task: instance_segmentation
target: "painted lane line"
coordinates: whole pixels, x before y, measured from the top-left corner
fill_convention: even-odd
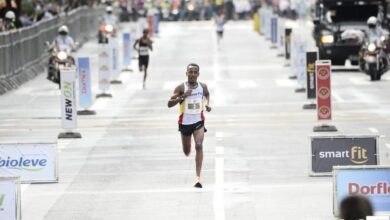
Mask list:
[[[215,161],[215,180],[214,201],[214,214],[215,220],[225,220],[225,215],[224,208],[225,210],[224,203],[224,171],[223,173],[224,167],[224,159],[222,158],[216,158]]]
[[[219,155],[223,155],[224,153],[224,148],[222,147],[216,147],[216,154]]]
[[[369,130],[369,131],[373,133],[379,133],[379,131],[375,128],[371,127],[367,129]]]

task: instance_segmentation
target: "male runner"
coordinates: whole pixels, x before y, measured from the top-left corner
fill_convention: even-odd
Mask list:
[[[187,66],[186,74],[188,78],[188,81],[181,84],[176,87],[173,95],[168,102],[168,108],[172,107],[179,103],[180,103],[179,129],[181,136],[183,151],[186,156],[189,156],[191,149],[191,136],[193,136],[195,143],[196,157],[195,155],[196,167],[196,183],[193,187],[202,188],[200,176],[203,158],[203,146],[204,132],[208,131],[204,128],[204,122],[205,118],[203,114],[203,109],[210,113],[211,107],[208,106],[210,99],[210,95],[206,84],[198,82],[197,80],[199,76],[199,65],[192,63]]]
[[[147,70],[149,62],[149,50],[153,51],[152,43],[153,43],[151,39],[148,36],[149,29],[144,29],[143,32],[143,36],[135,41],[134,45],[133,46],[136,51],[138,51],[139,57],[139,70],[140,72],[144,71],[143,84],[143,89],[145,89],[145,85],[147,74]],[[137,49],[137,45],[138,43],[138,47]]]
[[[217,35],[217,42],[219,46],[221,39],[222,41],[224,29],[224,25],[226,22],[225,17],[222,11],[222,9],[219,9],[215,16],[216,31]]]

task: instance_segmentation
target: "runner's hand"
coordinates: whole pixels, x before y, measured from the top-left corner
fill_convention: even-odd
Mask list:
[[[192,89],[188,89],[188,90],[184,92],[183,96],[186,97],[190,96],[192,92]]]
[[[205,106],[207,112],[210,112],[211,111],[211,107],[207,106]]]

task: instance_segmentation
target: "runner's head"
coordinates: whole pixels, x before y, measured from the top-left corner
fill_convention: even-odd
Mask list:
[[[147,37],[147,36],[149,32],[149,30],[147,28],[143,30],[143,36],[146,37]]]
[[[196,82],[199,75],[199,69],[200,71],[199,65],[198,65],[194,63],[190,63],[192,64],[187,65],[187,69],[186,74],[188,78],[188,82],[190,83],[194,83]]]

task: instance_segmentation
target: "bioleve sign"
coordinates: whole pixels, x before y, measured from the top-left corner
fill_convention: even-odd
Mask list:
[[[353,166],[341,166],[336,168],[335,166],[333,175],[334,181],[334,212],[337,216],[339,205],[342,199],[349,195],[359,194],[367,197],[372,204],[376,214],[390,214],[390,167],[386,166],[363,166],[359,167]]]
[[[57,149],[55,143],[46,143],[44,144],[40,143],[38,144],[0,144],[0,149],[2,153],[2,156],[0,156],[0,175],[2,176],[11,174],[16,176],[20,176],[20,180],[23,182],[58,182],[57,167]]]

